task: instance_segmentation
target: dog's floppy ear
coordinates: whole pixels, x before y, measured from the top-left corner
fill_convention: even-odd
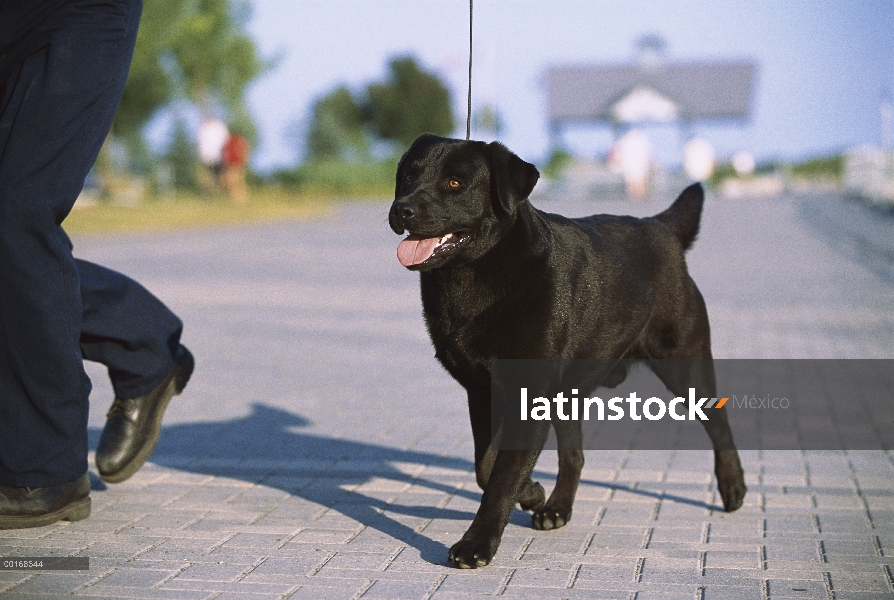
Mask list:
[[[519,204],[527,199],[536,184],[540,174],[534,165],[527,163],[498,142],[487,143],[486,149],[491,175],[491,190],[502,209],[507,213],[511,214]]]

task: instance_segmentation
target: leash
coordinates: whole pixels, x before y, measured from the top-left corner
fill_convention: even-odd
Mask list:
[[[472,34],[473,0],[469,0],[469,57],[468,80],[467,116],[466,129],[466,140],[470,139],[471,118],[472,104],[472,43],[473,39]]]

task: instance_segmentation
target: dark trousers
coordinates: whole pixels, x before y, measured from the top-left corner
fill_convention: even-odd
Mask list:
[[[60,226],[72,207],[107,134],[126,80],[142,6],[140,0],[0,0],[0,484],[22,487],[43,487],[73,480],[86,473],[88,398],[91,386],[82,366],[84,357],[107,364],[116,394],[132,398],[150,392],[169,372],[183,325],[165,306],[135,282],[114,271],[73,258],[70,242]]]

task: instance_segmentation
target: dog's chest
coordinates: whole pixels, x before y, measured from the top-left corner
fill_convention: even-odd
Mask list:
[[[488,313],[498,312],[499,299],[491,296],[484,290],[459,287],[427,290],[423,284],[423,307],[427,326],[433,342],[438,350],[451,348],[464,349],[467,354],[470,348],[483,350],[488,346],[487,339],[494,339],[487,320]]]
[[[449,370],[453,367],[469,367],[486,368],[496,358],[521,358],[520,352],[537,354],[544,335],[541,325],[545,322],[541,315],[531,314],[548,308],[543,302],[531,297],[533,290],[526,292],[510,289],[494,281],[457,277],[452,278],[423,276],[421,281],[424,316],[438,358]]]

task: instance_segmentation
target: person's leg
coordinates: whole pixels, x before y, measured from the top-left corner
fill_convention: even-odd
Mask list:
[[[106,365],[116,398],[131,399],[146,395],[161,384],[173,366],[182,330],[182,321],[139,283],[120,273],[81,259],[74,259],[79,274],[83,307],[80,344],[84,359]]]
[[[80,259],[75,259],[80,276],[83,313],[80,343],[84,358],[106,365],[115,394],[115,398],[97,447],[95,460],[98,471],[105,481],[114,483],[126,480],[143,465],[156,446],[160,433],[163,414],[171,398],[182,391],[193,371],[193,358],[187,349],[179,344],[183,324],[166,306],[137,282],[115,271]]]
[[[0,379],[0,486],[42,488],[82,480],[87,470],[87,444],[86,429],[90,384],[84,372],[80,347],[82,309],[78,270],[60,224],[73,206],[108,131],[122,93],[133,48],[141,9],[139,0],[111,2],[67,2],[42,15],[34,8],[42,2],[5,2],[0,9],[0,215]],[[37,19],[22,38],[22,18]],[[14,498],[0,490],[1,500]]]

